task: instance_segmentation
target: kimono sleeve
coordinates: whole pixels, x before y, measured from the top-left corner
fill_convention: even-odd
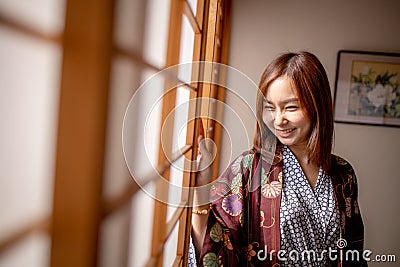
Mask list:
[[[244,200],[247,194],[247,182],[253,162],[254,154],[242,154],[230,164],[224,173],[219,177],[211,188],[210,193],[210,198],[212,202],[212,208],[208,220],[206,233],[201,254],[199,266],[243,266],[243,248],[247,237],[243,231],[243,212]]]
[[[200,258],[199,266],[204,266],[206,267],[211,266],[215,267],[220,266],[239,266],[239,257],[233,248],[231,241],[231,235],[229,229],[220,222],[216,217],[215,213],[211,212],[209,216],[207,229],[206,234],[203,245],[202,254]]]
[[[341,221],[343,232],[343,237],[346,241],[345,251],[359,251],[360,259],[355,261],[351,259],[344,263],[344,266],[367,266],[366,261],[362,258],[364,246],[364,226],[358,202],[358,181],[354,170],[350,163],[336,155],[336,164],[334,165],[340,178],[339,184],[336,187],[336,191],[339,203],[341,206]]]

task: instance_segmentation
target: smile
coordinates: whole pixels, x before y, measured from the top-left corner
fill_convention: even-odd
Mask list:
[[[290,128],[292,129],[279,130],[281,129],[276,129],[278,132],[286,134],[287,133],[293,132],[295,129],[296,128]]]

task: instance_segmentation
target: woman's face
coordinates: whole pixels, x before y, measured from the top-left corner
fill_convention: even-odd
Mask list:
[[[309,119],[305,114],[305,110],[301,106],[295,89],[292,85],[290,79],[284,76],[275,80],[268,89],[266,98],[264,102],[263,117],[263,121],[268,127],[277,137],[281,143],[290,147],[300,147],[305,149],[308,142],[311,127],[311,123]]]

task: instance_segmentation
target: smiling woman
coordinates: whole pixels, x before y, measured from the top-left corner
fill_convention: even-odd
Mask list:
[[[332,101],[329,83],[327,76],[322,64],[315,56],[310,53],[305,52],[300,54],[289,53],[277,58],[267,67],[262,76],[259,86],[260,89],[257,96],[257,119],[262,122],[264,113],[263,109],[265,98],[268,102],[268,93],[272,96],[279,95],[286,91],[281,89],[288,90],[286,97],[298,99],[298,110],[294,111],[292,106],[292,112],[305,117],[310,121],[310,131],[305,133],[307,140],[305,148],[306,148],[309,160],[321,166],[326,172],[330,167],[330,161],[328,160],[332,149],[333,131],[333,120]],[[256,138],[263,138],[259,135],[268,136],[271,132],[269,125],[260,124],[261,132],[256,133]],[[262,144],[255,140],[255,146],[261,148]],[[277,100],[283,96],[276,96]],[[263,144],[265,148],[269,144]],[[263,141],[268,142],[269,138]],[[282,84],[285,80],[287,84]]]
[[[275,133],[281,143],[292,148],[297,147],[302,150],[306,150],[310,129],[311,123],[300,103],[296,91],[293,87],[289,78],[285,76],[277,79],[271,85],[267,93],[266,101],[266,105],[263,112],[263,122],[268,126],[269,130]]]
[[[252,149],[241,154],[212,185],[210,192],[211,211],[197,216],[209,217],[207,223],[193,225],[197,233],[201,227],[206,228],[200,260],[201,266],[289,266],[345,266],[363,266],[367,264],[363,258],[340,258],[326,251],[349,250],[362,255],[364,234],[362,221],[357,200],[357,180],[351,165],[340,157],[331,154],[333,129],[332,106],[329,83],[323,66],[315,56],[308,52],[282,54],[270,63],[262,75],[256,101],[257,128]],[[341,246],[346,241],[347,247]],[[204,146],[200,146],[200,150],[204,150]]]
[[[300,163],[311,186],[313,189],[315,187],[318,175],[318,165],[314,162],[310,162],[307,150],[311,125],[311,122],[305,111],[304,107],[300,104],[297,92],[292,85],[290,78],[283,76],[272,82],[267,92],[266,101],[266,105],[263,112],[263,121],[267,126],[271,132],[275,134],[281,144],[288,146],[295,154]]]

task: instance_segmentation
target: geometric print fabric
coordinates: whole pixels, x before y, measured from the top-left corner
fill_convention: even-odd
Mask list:
[[[281,261],[281,266],[329,266],[328,259],[328,253],[320,254],[324,250],[329,252],[329,247],[335,250],[337,248],[336,244],[339,237],[340,218],[339,209],[335,199],[332,183],[330,177],[323,172],[320,168],[316,185],[313,191],[304,174],[298,161],[290,149],[284,145],[283,154],[283,180],[280,212],[281,250],[283,257],[288,259],[285,261]],[[309,251],[317,253],[316,254],[308,253]]]

